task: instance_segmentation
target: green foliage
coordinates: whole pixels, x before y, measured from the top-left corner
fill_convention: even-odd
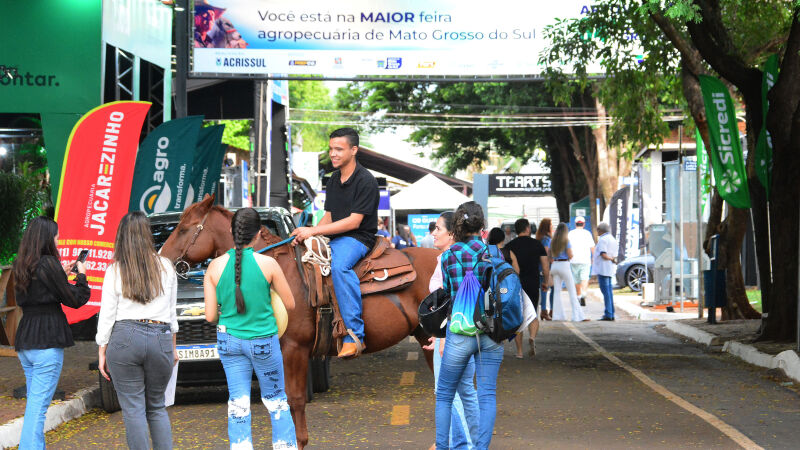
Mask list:
[[[252,128],[253,120],[219,120],[215,121],[204,122],[204,126],[220,125],[225,125],[221,142],[228,145],[241,149],[250,151],[251,149],[250,133]]]
[[[0,265],[6,265],[12,262],[18,248],[21,236],[20,229],[23,223],[24,213],[24,183],[21,177],[7,172],[0,172],[0,198],[3,199],[4,207],[0,209]]]
[[[329,110],[333,108],[335,103],[328,89],[321,80],[310,80],[306,81],[289,81],[289,94],[290,108],[298,111],[291,111],[291,120],[320,121],[320,115],[312,112],[302,110]],[[339,125],[293,123],[292,128],[292,138],[294,146],[302,138],[302,151],[325,152],[328,148],[328,135]]]

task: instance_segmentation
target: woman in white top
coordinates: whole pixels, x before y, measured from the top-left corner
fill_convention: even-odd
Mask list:
[[[477,394],[474,384],[475,365],[472,359],[465,369],[455,395],[453,402],[450,431],[450,448],[473,448],[477,437],[479,421],[479,412]],[[434,240],[434,248],[445,252],[454,243],[453,232],[452,233],[454,212],[445,212],[437,219],[435,228],[432,233]],[[435,386],[438,382],[438,376],[445,344],[445,339],[431,338],[432,346],[426,346],[425,349],[433,349],[433,359]],[[437,265],[429,283],[429,289],[432,293],[443,286],[443,275],[441,269],[441,253],[437,258]]]
[[[165,391],[177,358],[175,337],[178,330],[176,312],[177,276],[169,260],[158,255],[154,247],[149,221],[142,212],[131,212],[122,218],[117,232],[113,262],[107,270],[104,278],[96,341],[99,346],[99,370],[106,379],[112,380],[122,409],[128,447],[132,449],[151,449],[149,434],[152,439],[152,449],[172,449],[171,425],[165,407]]]

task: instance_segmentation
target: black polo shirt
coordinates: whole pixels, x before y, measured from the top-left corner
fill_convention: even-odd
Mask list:
[[[327,184],[326,189],[325,210],[330,212],[333,223],[348,217],[353,213],[363,214],[364,216],[358,228],[341,234],[328,236],[332,239],[341,236],[347,236],[355,238],[371,250],[375,244],[377,229],[379,200],[380,196],[377,182],[373,175],[358,163],[354,172],[346,182],[342,183],[340,170],[334,171]]]

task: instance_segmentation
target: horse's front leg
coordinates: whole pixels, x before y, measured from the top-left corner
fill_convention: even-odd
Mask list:
[[[285,387],[288,401],[295,426],[297,443],[300,450],[308,444],[308,431],[305,414],[307,387],[307,379],[309,358],[310,350],[306,347],[300,345],[293,341],[287,339],[282,346],[284,364],[285,380]]]

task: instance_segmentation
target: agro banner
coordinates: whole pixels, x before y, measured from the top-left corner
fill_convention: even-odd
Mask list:
[[[191,116],[165,122],[148,134],[140,146],[136,160],[134,184],[132,188],[129,207],[130,211],[142,211],[147,214],[171,211],[181,211],[192,202],[187,197],[192,170],[192,163],[200,129],[202,125],[203,116]]]
[[[699,78],[708,122],[712,166],[719,195],[731,205],[738,208],[750,208],[750,199],[745,168],[734,106],[726,86],[716,78],[700,74]]]
[[[766,125],[769,103],[767,97],[768,92],[774,85],[777,80],[779,68],[777,53],[768,58],[765,64],[762,83],[762,126],[757,140],[755,158],[755,169],[758,179],[765,188],[767,199],[770,195],[772,166],[772,142],[770,134],[767,130]]]
[[[61,181],[56,204],[55,219],[59,226],[59,253],[63,262],[73,262],[82,249],[89,249],[89,254],[86,262],[87,278],[92,289],[91,297],[87,305],[78,309],[63,307],[69,323],[74,323],[87,319],[99,311],[101,290],[105,271],[113,255],[115,238],[119,221],[128,211],[136,150],[143,123],[150,106],[148,102],[123,101],[105,104],[90,111],[80,119],[73,129],[68,142],[63,164]]]
[[[325,74],[332,77],[350,75],[462,75],[539,74],[543,68],[539,63],[539,55],[551,44],[543,38],[543,28],[560,20],[584,17],[592,12],[591,2],[576,0],[549,2],[522,0],[494,0],[490,4],[482,0],[357,0],[334,2],[323,0],[210,0],[195,3],[194,18],[193,72],[197,73],[232,74]]]
[[[611,232],[619,244],[619,249],[617,257],[619,262],[623,261],[626,255],[628,232],[629,200],[631,186],[626,186],[617,191],[613,194],[609,204],[609,217]],[[640,209],[643,207],[640,203]]]
[[[186,206],[202,200],[206,194],[211,194],[215,192],[220,175],[223,159],[228,146],[221,143],[225,125],[216,125],[200,129],[192,166],[192,173],[190,185],[188,191]]]

